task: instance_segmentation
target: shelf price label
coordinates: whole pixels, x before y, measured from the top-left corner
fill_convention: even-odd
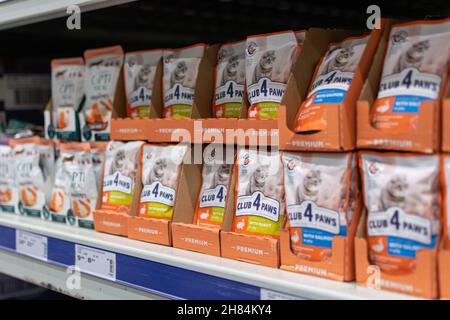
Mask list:
[[[33,233],[21,230],[16,230],[16,251],[21,254],[29,256],[40,260],[47,261],[48,259],[48,241],[47,237]]]
[[[263,288],[261,288],[260,291],[260,299],[263,300],[303,300],[302,298],[288,294],[275,291]]]
[[[116,280],[116,254],[98,249],[75,244],[75,265],[83,272],[109,280],[114,281]]]

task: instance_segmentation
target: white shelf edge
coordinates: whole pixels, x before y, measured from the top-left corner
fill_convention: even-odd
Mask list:
[[[156,262],[223,278],[300,297],[311,299],[415,299],[415,297],[391,292],[366,288],[358,286],[354,283],[345,283],[291,272],[218,257],[211,256],[170,247],[147,243],[117,236],[100,233],[90,230],[79,229],[31,218],[12,215],[0,214],[0,225],[37,233],[67,241],[111,251]]]
[[[0,3],[0,30],[8,29],[29,24],[35,23],[62,17],[67,15],[66,11],[68,6],[73,5],[79,6],[81,10],[81,28],[82,26],[83,22],[82,14],[85,12],[113,6],[125,3],[136,1],[137,0],[17,0],[12,2]],[[65,23],[60,28],[66,28]]]

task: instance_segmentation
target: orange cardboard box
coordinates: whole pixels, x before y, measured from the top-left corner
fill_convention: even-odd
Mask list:
[[[440,104],[439,99],[434,102],[430,101],[425,103],[420,109],[420,113],[417,130],[408,132],[389,133],[378,130],[371,125],[370,118],[370,110],[377,96],[385,55],[389,39],[389,35],[392,24],[390,22],[385,29],[382,37],[374,57],[372,65],[357,104],[357,147],[364,149],[376,149],[408,151],[428,153],[432,153],[440,149]]]
[[[442,102],[442,151],[446,152],[450,152],[450,77],[449,79],[447,89]]]
[[[450,273],[447,271],[450,270],[450,251],[442,247],[439,253],[438,259],[439,279],[439,283],[440,297],[441,299],[450,300]]]
[[[348,229],[347,237],[337,236],[333,238],[332,247],[332,254],[330,260],[320,261],[311,261],[303,259],[293,253],[291,249],[291,241],[289,231],[284,228],[281,232],[280,242],[281,252],[281,269],[306,274],[327,278],[340,281],[353,281],[355,277],[354,241],[356,232],[358,228],[361,215],[362,201],[359,192],[356,197],[356,208],[352,222]]]
[[[211,118],[211,104],[213,92],[213,88],[214,68],[219,45],[211,45],[206,50],[205,54],[200,63],[198,76],[196,83],[195,92],[192,110],[192,119],[159,119],[162,109],[162,95],[161,91],[162,71],[158,74],[157,82],[159,87],[154,90],[160,92],[154,97],[156,105],[156,112],[151,115],[152,119],[135,119],[114,117],[111,122],[111,139],[116,140],[134,140],[141,139],[156,142],[181,142],[184,134],[189,133],[192,137],[194,128],[194,119]],[[181,129],[179,136],[172,136],[173,132]]]
[[[232,232],[235,207],[235,194],[234,189],[227,193],[227,202],[224,214],[224,218],[220,235],[220,245],[222,257],[238,260],[255,264],[278,268],[280,264],[280,259],[279,240],[271,237],[265,237],[249,235]],[[236,172],[233,173],[232,189],[235,186]],[[267,121],[265,120],[254,120],[257,121]]]
[[[176,223],[183,224],[188,224],[192,223],[193,218],[195,211],[195,204],[200,186],[201,180],[201,166],[193,163],[191,158],[189,163],[182,164],[173,210],[173,216],[171,220],[137,216],[137,208],[139,204],[142,187],[141,179],[140,177],[135,191],[137,195],[135,209],[132,216],[128,217],[128,238],[170,246],[177,241],[184,241],[184,237],[180,237],[173,241],[172,240],[175,234],[172,225]],[[188,149],[185,160],[193,156]]]
[[[357,231],[355,242],[356,281],[358,285],[369,287],[376,289],[382,289],[401,293],[414,295],[426,298],[437,298],[438,294],[437,263],[437,249],[423,249],[418,251],[416,257],[416,269],[411,273],[404,275],[393,275],[383,272],[376,266],[370,264],[368,257],[368,250],[366,236],[366,213],[361,220]]]

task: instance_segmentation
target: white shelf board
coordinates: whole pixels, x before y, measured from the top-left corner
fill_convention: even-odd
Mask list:
[[[72,5],[76,5],[80,7],[81,11],[81,22],[83,12],[104,8],[121,4],[134,1],[136,0],[14,0],[3,3],[0,3],[0,30],[7,29],[29,24],[66,16],[68,16],[66,12],[68,7]],[[60,27],[65,28],[65,24]]]
[[[34,218],[30,218],[13,215],[0,214],[0,225],[16,229],[28,231],[71,242],[114,252],[192,271],[276,291],[282,293],[309,299],[411,299],[415,297],[378,290],[371,289],[358,286],[354,283],[344,283],[286,271],[218,257],[211,256],[170,247],[147,243],[117,236],[100,233],[90,230],[76,229],[66,226],[44,221]],[[47,263],[32,259],[26,258],[30,266],[34,265],[42,270],[46,274],[58,281],[61,275],[61,270],[56,271],[55,267]],[[19,259],[24,259],[24,257],[17,258],[18,254],[12,253],[6,255],[2,253],[0,260],[0,272],[4,272],[3,264],[8,263],[8,257]],[[94,283],[107,285],[108,281],[86,276]],[[14,276],[15,269],[11,265],[5,273]],[[26,279],[26,270],[19,271],[21,279]],[[85,295],[96,299],[102,295],[90,294]],[[39,274],[35,274],[32,278],[39,279]],[[105,298],[109,289],[105,288]],[[125,291],[123,297],[129,296]],[[48,283],[53,283],[49,279]]]

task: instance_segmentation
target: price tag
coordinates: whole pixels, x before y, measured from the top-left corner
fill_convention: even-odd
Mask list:
[[[90,274],[113,281],[117,280],[116,279],[116,254],[98,249],[93,248],[75,244],[75,265],[80,268],[81,271]]]
[[[17,252],[40,260],[47,261],[48,255],[48,241],[47,237],[32,233],[20,230],[16,230],[16,250]]]
[[[275,291],[262,288],[260,290],[260,299],[263,300],[303,300],[302,298],[295,296]]]

